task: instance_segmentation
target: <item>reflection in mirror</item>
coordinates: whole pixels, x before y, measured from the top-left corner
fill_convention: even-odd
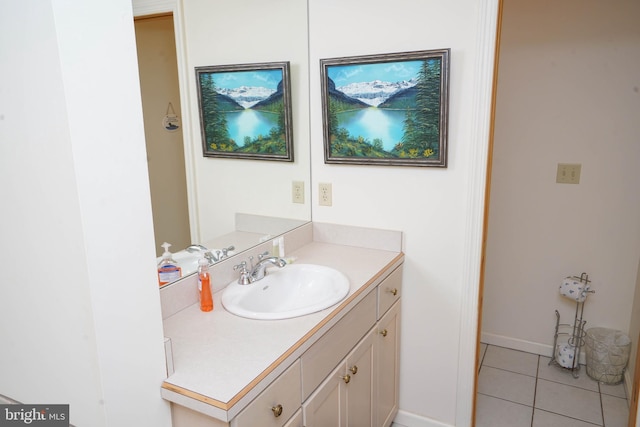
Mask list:
[[[197,272],[198,261],[201,257],[205,257],[211,265],[237,253],[247,250],[259,244],[272,240],[286,232],[305,224],[307,220],[298,220],[238,213],[236,217],[236,230],[232,232],[219,236],[202,244],[194,244],[171,255],[173,259],[181,269],[181,277],[176,277],[166,283],[167,284],[180,278]],[[156,259],[159,264],[162,260],[162,255]]]
[[[301,182],[308,192],[310,185],[309,111],[309,84],[307,4],[298,0],[281,0],[275,3],[252,0],[229,2],[182,0],[179,7],[170,1],[150,3],[144,0],[133,0],[139,61],[145,133],[148,148],[148,161],[157,256],[162,256],[162,242],[170,242],[177,256],[192,243],[216,250],[235,246],[229,257],[260,243],[260,237],[278,235],[311,219],[311,206],[307,197],[303,203],[292,203],[292,182]],[[294,160],[290,163],[259,160],[204,158],[202,148],[198,105],[194,68],[200,66],[241,64],[290,61]],[[266,229],[243,229],[243,215],[237,212],[246,212],[247,217],[262,218],[254,227],[268,225]],[[144,23],[163,19],[165,27],[160,29]],[[227,16],[242,16],[242,31],[238,31],[238,23]],[[144,26],[154,27],[149,34],[142,34]],[[264,22],[269,22],[269,31],[265,33]],[[161,71],[161,67],[171,67],[170,71]],[[175,113],[175,120],[166,120]],[[166,73],[167,80],[158,79]],[[270,227],[279,222],[277,230]]]
[[[156,249],[156,256],[163,252],[161,245],[168,241],[174,249],[186,247],[191,242],[185,164],[185,155],[182,126],[178,119],[166,124],[162,120],[168,116],[181,117],[181,109],[176,50],[172,15],[141,17],[135,19],[136,42],[137,48],[146,145]]]

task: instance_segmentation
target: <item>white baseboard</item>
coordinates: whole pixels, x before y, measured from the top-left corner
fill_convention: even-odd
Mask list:
[[[401,410],[399,410],[397,415],[392,423],[391,427],[453,427],[452,425],[446,424],[421,416]]]
[[[547,357],[551,357],[553,353],[551,345],[544,344],[493,334],[482,332],[481,335],[481,342],[484,343],[512,349],[526,352],[536,354]],[[586,364],[586,357],[584,351],[581,351],[579,362],[581,364]]]

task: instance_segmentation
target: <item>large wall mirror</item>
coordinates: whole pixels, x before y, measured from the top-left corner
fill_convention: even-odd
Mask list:
[[[308,32],[307,2],[297,0],[280,0],[269,2],[250,0],[219,2],[207,0],[132,0],[136,29],[153,212],[158,256],[162,251],[161,244],[168,241],[174,254],[194,242],[215,250],[233,246],[235,254],[311,220],[310,185]],[[279,62],[289,61],[290,69],[294,162],[203,157],[195,67],[203,66]],[[304,183],[305,194],[304,203],[293,203],[292,186],[294,181]]]

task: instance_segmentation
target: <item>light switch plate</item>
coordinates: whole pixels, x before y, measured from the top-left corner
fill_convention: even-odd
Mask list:
[[[579,184],[580,180],[581,168],[581,164],[567,164],[559,163],[557,168],[557,172],[556,183],[571,184]]]

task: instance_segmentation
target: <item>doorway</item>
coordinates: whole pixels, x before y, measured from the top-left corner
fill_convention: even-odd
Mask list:
[[[191,243],[185,164],[184,142],[182,133],[181,110],[174,25],[172,13],[135,17],[136,46],[137,45],[147,156],[156,248],[157,256],[161,255],[163,241],[172,244],[172,252],[185,248]]]
[[[490,189],[487,193],[486,240],[480,300],[483,320],[479,325],[484,340],[492,344],[534,354],[549,355],[554,323],[553,308],[560,307],[564,320],[573,321],[572,305],[557,297],[558,279],[587,270],[600,280],[597,297],[585,304],[585,317],[591,326],[606,326],[627,331],[629,323],[629,303],[638,292],[638,250],[633,244],[639,224],[637,186],[640,181],[640,173],[622,174],[615,171],[625,168],[636,171],[640,153],[634,140],[640,129],[632,118],[639,115],[637,103],[627,103],[628,94],[635,93],[633,76],[640,72],[640,35],[634,22],[640,17],[640,7],[630,2],[620,3],[614,7],[594,1],[557,4],[504,0],[501,4],[500,56],[494,123]],[[565,162],[582,164],[582,182],[578,185],[555,184],[556,166]],[[565,217],[566,208],[579,200],[591,202],[585,208]],[[604,159],[596,150],[604,140],[614,156]],[[632,400],[629,420],[637,414],[637,405]],[[637,331],[629,331],[632,340],[637,339]],[[637,391],[638,379],[631,381]]]

